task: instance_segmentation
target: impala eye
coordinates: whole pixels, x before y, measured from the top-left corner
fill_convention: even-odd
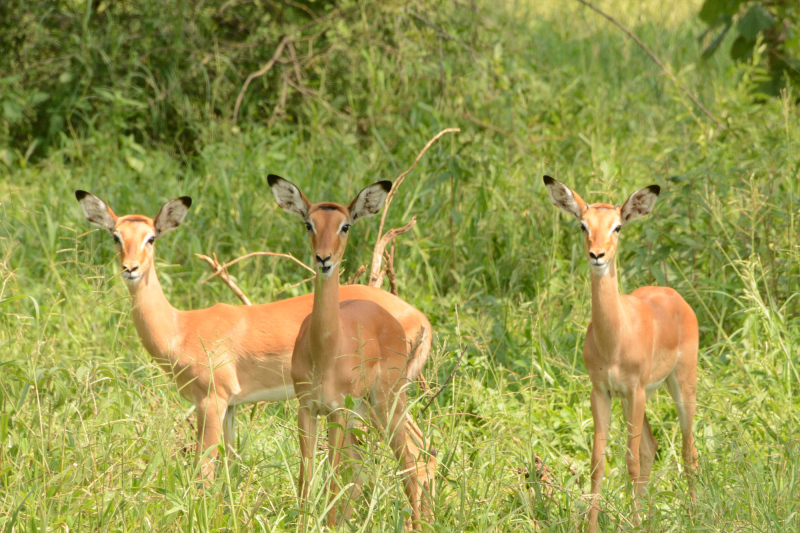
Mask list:
[[[346,234],[350,228],[350,225],[348,224],[344,224],[341,228],[341,232]]]
[[[582,223],[580,226],[582,231],[585,233],[588,233],[588,227],[584,224]]]
[[[119,236],[115,234],[112,235],[114,243],[118,245],[122,243],[121,242]]]
[[[147,241],[148,244],[153,245],[155,240],[155,236],[151,236]]]
[[[313,227],[311,223],[309,222],[305,222],[305,226],[307,230],[307,231],[311,232],[313,229]]]
[[[617,225],[613,230],[613,231],[618,233],[620,232],[622,227],[621,225]]]

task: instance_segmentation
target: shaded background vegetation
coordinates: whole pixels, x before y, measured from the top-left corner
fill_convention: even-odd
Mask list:
[[[592,425],[581,345],[590,314],[589,281],[577,226],[550,206],[540,176],[546,172],[573,186],[589,199],[619,203],[635,189],[656,182],[664,190],[653,215],[623,231],[619,262],[624,290],[648,284],[675,286],[696,310],[702,327],[697,432],[701,463],[697,505],[691,509],[679,461],[679,431],[674,408],[664,393],[649,403],[660,448],[643,520],[655,532],[689,529],[775,531],[796,530],[800,472],[797,462],[800,253],[798,249],[798,118],[791,78],[778,98],[763,99],[758,90],[772,75],[759,54],[735,63],[724,53],[702,60],[700,3],[606,1],[599,4],[635,31],[727,127],[718,131],[625,35],[576,3],[459,1],[381,2],[149,1],[11,0],[0,4],[0,483],[0,526],[9,531],[159,529],[285,530],[296,525],[294,402],[256,406],[239,413],[238,457],[227,461],[216,487],[202,492],[194,484],[187,405],[138,343],[108,236],[86,225],[72,192],[79,187],[103,197],[119,213],[155,214],[162,202],[187,193],[196,201],[184,226],[157,244],[159,274],[172,305],[185,310],[236,300],[220,283],[199,284],[209,272],[192,254],[215,252],[225,259],[253,250],[285,251],[307,258],[302,229],[277,209],[265,181],[271,171],[294,181],[314,200],[346,200],[374,179],[391,179],[407,168],[426,141],[445,126],[463,129],[438,141],[406,182],[388,217],[394,227],[417,215],[419,224],[397,244],[399,294],[432,317],[438,346],[425,376],[432,381],[444,379],[457,361],[459,340],[467,353],[454,381],[425,415],[425,430],[435,437],[442,467],[435,530],[573,530],[585,512]],[[375,441],[368,461],[374,475],[355,521],[341,530],[390,530],[401,526],[404,502],[390,453]],[[254,258],[232,272],[256,303],[303,293],[303,272],[290,262]],[[616,407],[604,527],[633,530],[620,409]],[[350,237],[345,276],[369,260],[378,222],[366,221]],[[532,483],[535,453],[551,468],[554,488]],[[269,63],[283,42],[274,66],[249,84],[235,122],[235,105],[247,77]]]

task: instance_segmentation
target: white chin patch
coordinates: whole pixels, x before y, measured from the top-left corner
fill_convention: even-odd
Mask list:
[[[593,272],[600,275],[605,275],[608,271],[610,262],[606,262],[601,264],[590,263],[590,266]]]
[[[122,277],[126,283],[137,283],[141,278],[141,274],[137,273],[123,272]]]

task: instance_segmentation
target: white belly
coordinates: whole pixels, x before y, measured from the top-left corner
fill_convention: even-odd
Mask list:
[[[229,405],[237,405],[267,401],[283,401],[295,397],[295,393],[293,385],[286,385],[278,387],[253,391],[246,395],[237,395],[231,398]]]

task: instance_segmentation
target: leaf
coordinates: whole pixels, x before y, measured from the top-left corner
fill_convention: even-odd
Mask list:
[[[727,15],[723,17],[725,20],[725,26],[722,30],[709,44],[702,52],[702,57],[706,59],[712,56],[717,50],[732,26],[732,18]],[[710,28],[709,32],[712,30]]]
[[[18,104],[9,100],[3,101],[3,114],[5,118],[10,124],[14,124],[22,119],[23,115],[22,110]]]
[[[125,157],[128,164],[131,168],[137,172],[141,173],[144,169],[145,165],[144,162],[139,159],[129,155]]]
[[[731,47],[730,54],[731,58],[738,62],[749,58],[752,54],[755,42],[746,40],[747,39],[740,35],[734,42]]]
[[[763,32],[771,27],[775,24],[775,19],[762,5],[753,5],[739,20],[737,24],[737,28],[740,34],[749,41],[755,41],[759,33]]]
[[[739,7],[743,2],[743,0],[705,0],[699,14],[699,18],[708,24],[714,26],[718,24],[721,17],[726,16],[732,16],[738,11]]]

